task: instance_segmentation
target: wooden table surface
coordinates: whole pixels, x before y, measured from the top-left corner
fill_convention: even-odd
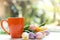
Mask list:
[[[60,32],[50,32],[49,36],[47,36],[42,40],[60,40]],[[19,38],[15,39],[11,38],[10,35],[1,35],[0,33],[0,40],[23,40]]]

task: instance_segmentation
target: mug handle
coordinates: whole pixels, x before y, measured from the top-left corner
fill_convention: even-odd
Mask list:
[[[3,25],[3,22],[6,21],[8,24],[8,21],[7,20],[2,20],[1,22],[1,26],[4,31],[8,34],[10,35],[11,34],[7,31],[5,29]]]

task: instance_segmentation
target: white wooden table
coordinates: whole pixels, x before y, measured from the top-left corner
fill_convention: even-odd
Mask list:
[[[49,36],[47,36],[42,40],[60,40],[60,32],[50,32]],[[10,35],[0,35],[0,40],[22,40],[20,38],[14,39],[11,38]]]

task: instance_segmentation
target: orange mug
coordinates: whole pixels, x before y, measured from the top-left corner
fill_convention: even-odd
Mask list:
[[[8,34],[11,35],[12,38],[21,38],[22,32],[23,34],[24,26],[24,18],[8,18],[8,20],[4,20],[1,21],[1,26],[4,31]],[[3,22],[6,21],[8,24],[9,32],[6,31],[3,25]]]

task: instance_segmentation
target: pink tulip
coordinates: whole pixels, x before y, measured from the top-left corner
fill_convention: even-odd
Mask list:
[[[36,38],[39,39],[43,38],[43,33],[41,32],[37,32],[36,34]]]
[[[34,25],[30,25],[29,29],[31,30],[35,30],[35,26]]]

